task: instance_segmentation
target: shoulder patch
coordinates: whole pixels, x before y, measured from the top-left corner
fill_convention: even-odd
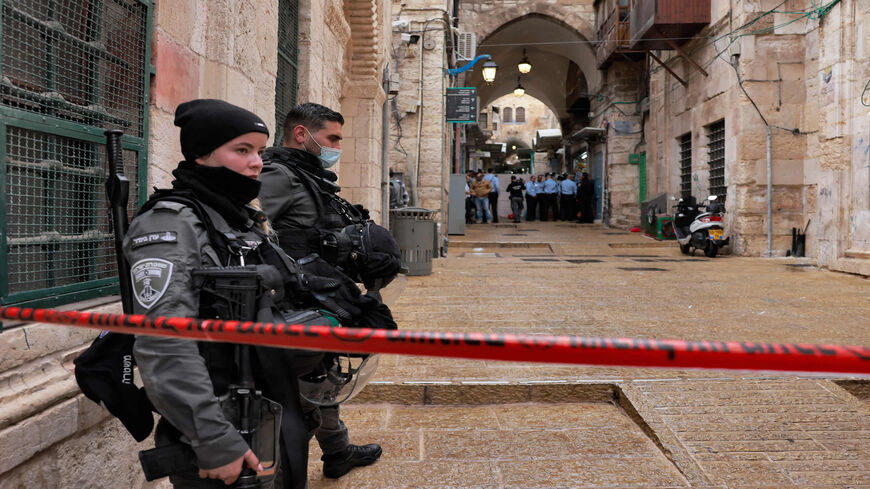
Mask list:
[[[131,238],[131,246],[133,250],[150,244],[163,243],[168,243],[177,244],[178,240],[176,231],[161,231],[159,232],[149,233],[136,236]]]
[[[158,258],[147,258],[138,261],[131,266],[131,273],[134,295],[138,303],[149,310],[162,296],[168,288],[173,267],[172,263],[166,260]]]

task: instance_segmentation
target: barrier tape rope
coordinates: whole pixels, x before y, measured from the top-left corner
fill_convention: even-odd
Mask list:
[[[12,307],[0,307],[0,318],[106,330],[121,333],[165,336],[197,340],[240,343],[256,345],[360,353],[377,353],[545,363],[645,367],[718,369],[870,374],[870,347],[858,346],[718,341],[697,341],[596,337],[408,331],[248,322],[165,317],[148,318],[142,315],[113,314]]]

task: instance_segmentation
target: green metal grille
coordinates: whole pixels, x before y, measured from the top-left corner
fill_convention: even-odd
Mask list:
[[[276,85],[275,114],[276,112],[275,144],[280,145],[283,139],[283,125],[287,112],[296,104],[297,92],[298,50],[298,34],[299,4],[298,0],[279,0],[278,53],[278,61]]]
[[[725,121],[722,120],[707,126],[708,146],[708,153],[710,169],[709,174],[709,189],[710,195],[716,195],[719,202],[725,203],[727,195],[727,187],[725,181]]]
[[[5,191],[0,206],[0,221],[3,273],[0,277],[0,303],[54,305],[111,293],[117,290],[117,273],[104,184],[108,176],[103,131],[113,127],[126,132],[123,141],[125,174],[131,182],[130,215],[144,197],[145,189],[137,185],[146,175],[148,62],[150,51],[150,3],[133,0],[0,0],[2,7],[2,76],[0,80],[0,184]]]

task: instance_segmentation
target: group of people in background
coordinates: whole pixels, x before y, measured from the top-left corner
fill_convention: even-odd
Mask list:
[[[541,221],[555,220],[570,221],[575,220],[582,223],[591,223],[594,219],[594,187],[587,172],[581,172],[577,182],[574,175],[549,173],[541,175],[531,175],[528,183],[516,175],[511,175],[510,182],[504,190],[509,193],[513,222],[520,222],[525,207],[527,221],[533,221],[537,219]],[[492,168],[486,172],[469,170],[466,174],[466,223],[498,223],[497,203],[500,188],[499,181]]]

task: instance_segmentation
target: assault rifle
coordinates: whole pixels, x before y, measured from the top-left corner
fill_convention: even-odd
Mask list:
[[[238,371],[237,382],[229,386],[226,394],[220,397],[225,418],[234,425],[259,459],[265,470],[259,474],[245,465],[238,479],[233,486],[240,489],[259,489],[264,482],[275,477],[280,457],[280,445],[279,441],[282,406],[278,403],[266,398],[255,387],[251,363],[251,345],[236,345]],[[254,265],[235,267],[210,267],[192,270],[193,282],[201,292],[201,301],[209,297],[212,301],[209,307],[219,318],[227,320],[256,321],[258,297],[262,289],[260,274]],[[265,460],[271,454],[271,460]]]
[[[261,391],[256,389],[251,364],[251,345],[235,345],[235,358],[228,360],[237,366],[237,375],[234,383],[229,385],[226,393],[220,396],[220,404],[225,417],[239,432],[265,468],[258,474],[252,469],[244,465],[241,474],[232,487],[240,489],[259,489],[275,478],[280,458],[280,445],[279,441],[282,405],[263,396]],[[228,267],[204,267],[192,271],[193,284],[200,291],[204,314],[227,320],[251,321],[256,319],[258,298],[261,290],[261,278],[256,265]],[[175,473],[195,470],[195,456],[187,444],[176,443],[140,452],[139,457],[147,480],[152,481]]]

